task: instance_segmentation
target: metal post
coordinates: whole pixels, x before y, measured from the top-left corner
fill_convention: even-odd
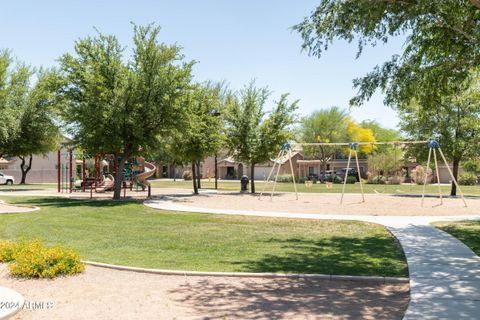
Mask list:
[[[279,162],[278,165],[277,172],[276,174],[272,190],[270,197],[271,202],[273,199],[273,194],[274,194],[277,181],[281,166]],[[285,150],[282,149],[281,154],[282,155],[278,158],[276,160],[280,159],[280,157],[283,157],[285,153]]]
[[[275,160],[272,167],[272,168],[269,173],[268,177],[264,180],[264,184],[261,192],[258,199],[260,200],[260,199],[264,192],[267,184],[270,179],[271,176],[274,170],[276,164]],[[278,158],[282,152],[282,150],[278,153],[277,158]]]
[[[85,192],[86,184],[86,166],[85,155],[83,155],[82,166],[82,185],[83,183],[82,191]]]
[[[461,196],[461,198],[464,204],[464,207],[467,207],[467,204],[464,197],[463,193],[451,170],[441,149],[440,146],[438,149],[441,156],[453,181]]]
[[[72,193],[73,185],[72,187],[73,170],[73,152],[71,148],[69,151],[69,185],[69,193]]]
[[[443,205],[443,199],[441,190],[440,179],[438,165],[436,153],[436,149],[433,149],[433,153],[434,157],[435,166],[437,181],[439,196],[440,200],[440,204],[438,205]]]
[[[350,147],[349,155],[347,163],[347,167],[344,179],[344,181],[342,189],[341,199],[340,204],[343,204],[344,193],[345,191],[346,183],[348,175],[349,168],[352,154],[352,150],[353,151]]]
[[[433,147],[429,146],[429,150],[427,164],[424,177],[424,182],[422,192],[422,197],[421,204],[422,208],[424,204],[425,191],[427,182],[429,165],[430,165],[430,161]]]
[[[61,154],[60,150],[58,150],[57,155],[57,169],[58,167],[57,174],[57,187],[59,194],[61,191]]]
[[[215,164],[214,162],[215,169],[214,167],[215,173],[215,189],[218,189],[218,169],[217,154],[215,154],[215,160],[214,158]]]
[[[298,200],[297,185],[296,187],[295,175],[293,170],[292,157],[292,153],[290,148],[288,154],[290,166],[292,176],[294,187],[296,198],[296,200]]]
[[[354,150],[354,153],[356,161],[357,171],[359,178],[360,187],[362,196],[362,202],[365,202],[364,192],[363,189],[362,178],[360,172],[360,168],[358,159],[358,155],[356,150]]]

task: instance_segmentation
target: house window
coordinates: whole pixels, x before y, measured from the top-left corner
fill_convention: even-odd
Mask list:
[[[315,172],[315,168],[313,167],[309,167],[308,169],[309,175],[313,175]]]

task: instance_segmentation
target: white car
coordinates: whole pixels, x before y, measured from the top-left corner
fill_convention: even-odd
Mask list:
[[[0,173],[0,184],[2,184],[13,185],[14,183],[14,178],[15,177],[6,175],[1,172]]]

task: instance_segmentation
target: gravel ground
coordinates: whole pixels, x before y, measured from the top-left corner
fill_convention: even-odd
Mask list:
[[[26,307],[12,319],[66,319],[70,320],[85,319],[262,319],[401,319],[407,307],[409,299],[409,284],[383,284],[363,282],[335,281],[302,278],[298,279],[279,278],[274,279],[213,277],[191,277],[158,275],[114,270],[88,266],[85,272],[79,275],[48,280],[22,280],[11,278],[7,273],[7,265],[0,265],[0,285],[11,288],[22,294],[27,302]]]
[[[480,210],[480,198],[470,198],[466,199],[468,207],[464,207],[461,198],[445,198],[442,206],[435,206],[441,201],[437,198],[425,197],[424,207],[421,207],[421,197],[375,194],[365,194],[365,203],[361,203],[361,194],[345,194],[343,205],[340,205],[341,194],[299,194],[297,201],[294,193],[275,194],[271,202],[269,194],[264,195],[259,201],[259,197],[248,194],[231,193],[229,194],[205,195],[190,197],[180,197],[175,200],[190,206],[205,208],[240,210],[285,212],[329,214],[336,215],[379,215],[402,216],[433,216],[456,215],[477,215]]]

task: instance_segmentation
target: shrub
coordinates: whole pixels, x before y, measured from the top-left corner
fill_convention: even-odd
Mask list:
[[[277,178],[277,182],[286,183],[293,183],[293,179],[292,175],[279,175]]]
[[[59,246],[55,247],[47,247],[37,240],[32,241],[20,241],[16,243],[5,241],[0,244],[0,254],[3,262],[10,262],[9,269],[11,275],[26,278],[53,278],[59,275],[69,275],[84,271],[84,265],[81,261],[78,253],[70,249],[64,248]]]
[[[475,174],[467,172],[468,173],[462,173],[459,178],[458,182],[461,186],[462,185],[468,186],[477,184],[477,177]]]
[[[353,176],[347,176],[347,178],[346,183],[349,184],[355,184],[357,182],[357,178]]]
[[[298,183],[302,183],[301,184],[305,183],[306,180],[307,182],[308,178],[306,177],[299,177],[298,179]]]
[[[192,180],[192,172],[190,171],[184,171],[183,174],[183,179],[186,180]]]
[[[343,179],[340,177],[336,175],[330,175],[326,177],[325,181],[328,182],[333,182],[335,184],[343,183]]]
[[[15,247],[15,245],[14,243],[7,240],[5,240],[0,242],[0,262],[11,262],[13,259],[13,255]]]
[[[414,182],[418,185],[423,185],[425,180],[425,168],[422,166],[418,165],[412,171],[411,177],[413,181]],[[433,179],[433,171],[429,168],[427,172],[427,183],[431,183]]]
[[[396,185],[400,185],[405,180],[404,177],[403,177],[399,175],[396,175],[389,177],[387,181],[388,183],[389,184]]]
[[[378,176],[374,176],[369,182],[371,184],[386,184],[386,177],[382,175],[376,175]]]

